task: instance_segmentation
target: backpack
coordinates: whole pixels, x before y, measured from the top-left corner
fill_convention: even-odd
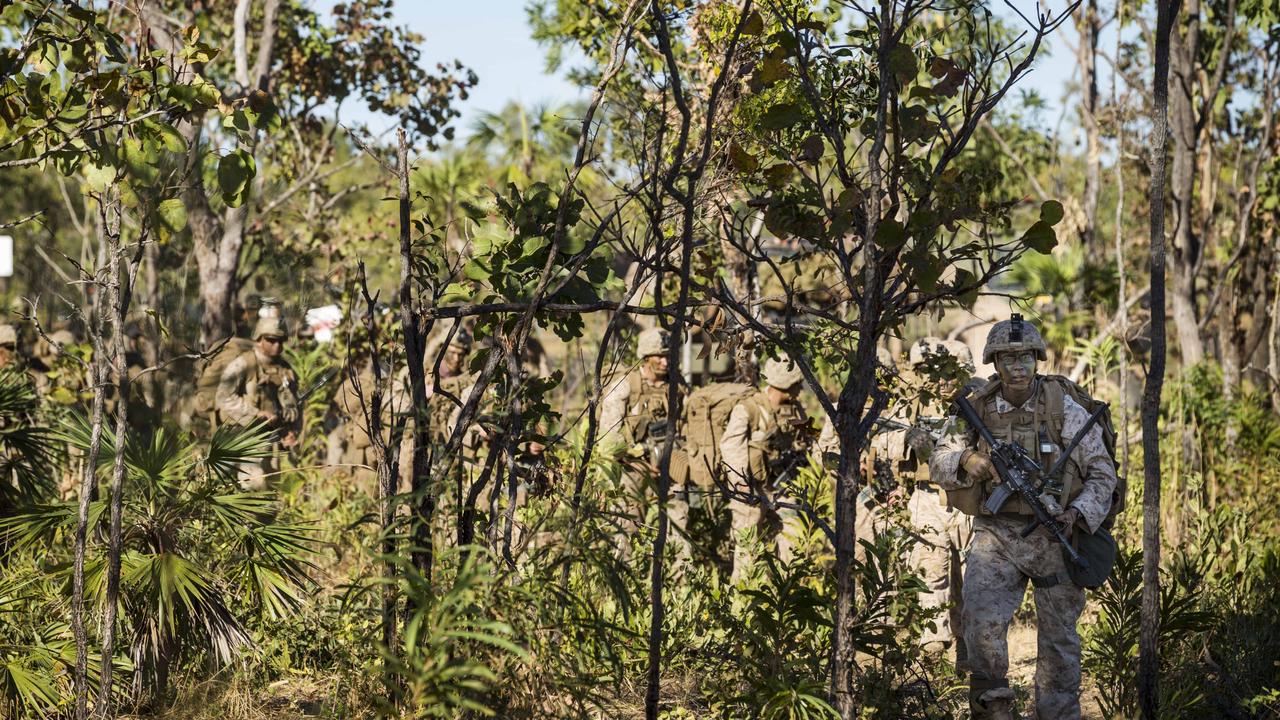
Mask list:
[[[246,338],[233,337],[228,339],[216,353],[205,361],[204,367],[200,370],[196,384],[196,392],[194,398],[194,408],[196,412],[205,415],[212,414],[216,408],[216,393],[224,370],[234,359],[252,350],[255,342]]]
[[[740,383],[714,383],[692,391],[685,402],[685,447],[688,457],[690,478],[697,486],[705,488],[714,486],[722,473],[720,447],[720,441],[733,408],[741,402],[748,400],[758,392],[756,386]]]
[[[1100,528],[1110,529],[1119,513],[1125,509],[1127,494],[1127,479],[1119,474],[1119,465],[1117,459],[1117,436],[1108,404],[1091,396],[1085,389],[1065,376],[1057,375],[1042,375],[1041,379],[1048,394],[1051,422],[1057,426],[1052,428],[1063,444],[1069,443],[1072,438],[1062,437],[1062,397],[1069,397],[1091,415],[1100,407],[1105,408],[1095,425],[1101,430],[1103,442],[1117,478],[1117,484],[1113,493],[1110,509]],[[976,394],[975,399],[984,402],[1000,389],[1000,381],[994,377],[983,389]]]

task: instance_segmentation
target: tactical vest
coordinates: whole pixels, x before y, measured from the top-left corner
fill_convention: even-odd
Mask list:
[[[668,412],[668,384],[646,382],[637,369],[627,376],[629,392],[627,400],[627,411],[622,422],[631,443],[645,443],[649,438],[649,427],[651,423],[669,421]]]
[[[974,397],[973,404],[983,422],[995,438],[1016,443],[1024,448],[1044,469],[1054,464],[1065,447],[1062,432],[1065,415],[1065,394],[1061,384],[1046,381],[1040,376],[1032,400],[1021,407],[1002,414],[996,408],[1000,382],[991,383]],[[970,515],[989,515],[983,506],[993,487],[988,478],[967,488],[946,491],[947,505]],[[1064,508],[1079,495],[1083,488],[1083,480],[1075,461],[1067,462],[1062,475],[1062,487],[1053,493]],[[1031,516],[1032,512],[1025,502],[1015,495],[1004,506],[1000,514]],[[979,439],[979,451],[990,453],[990,447]]]
[[[290,424],[298,418],[300,410],[296,394],[294,373],[288,365],[282,362],[263,364],[257,363],[255,355],[255,363],[258,384],[257,401],[257,410],[278,414],[283,424]]]

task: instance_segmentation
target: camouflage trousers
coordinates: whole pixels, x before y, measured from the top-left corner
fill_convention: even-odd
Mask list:
[[[667,511],[669,526],[668,541],[680,560],[689,560],[693,557],[692,544],[688,529],[691,495],[687,456],[681,448],[673,448],[670,463],[671,484],[669,488]],[[647,472],[626,471],[622,476],[624,494],[622,507],[617,509],[623,520],[619,525],[621,533],[618,539],[621,551],[629,558],[631,550],[628,536],[634,533],[647,522],[649,510],[656,505],[658,493],[655,476]]]
[[[1043,580],[1064,574],[1066,569],[1058,543],[1041,528],[1024,539],[1020,534],[1026,520],[1007,517],[976,517],[973,522],[973,537],[964,572],[963,628],[971,676],[971,705],[974,719],[992,717],[991,708],[980,701],[984,694],[989,697],[1008,696],[1007,686],[1009,625],[1024,596],[1028,579],[1045,586],[1033,587],[1037,624],[1037,660],[1035,676],[1035,717],[1041,720],[1078,720],[1080,716],[1080,641],[1076,625],[1085,603],[1084,590],[1068,581],[1051,584]]]
[[[959,633],[963,605],[961,576],[964,555],[968,548],[972,534],[972,518],[943,504],[939,491],[918,487],[912,494],[908,504],[910,520],[919,540],[910,552],[909,563],[921,576],[929,590],[920,595],[920,604],[926,608],[940,608],[950,605],[934,622],[937,629],[925,629],[921,637],[921,644],[933,642],[952,643]]]

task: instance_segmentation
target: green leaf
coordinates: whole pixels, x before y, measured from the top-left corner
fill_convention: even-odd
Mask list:
[[[746,36],[758,36],[764,31],[764,22],[762,16],[758,11],[754,11],[747,19],[743,27],[742,34]]]
[[[182,200],[177,198],[171,198],[161,202],[157,209],[157,214],[165,228],[174,233],[181,232],[187,225],[187,211]]]
[[[250,182],[256,173],[256,164],[252,155],[243,150],[237,150],[220,157],[217,172],[219,185],[224,199],[230,207],[237,207],[246,201]]]
[[[491,275],[491,270],[478,259],[472,259],[464,268],[464,275],[471,280],[480,281],[487,281]]]
[[[897,44],[889,51],[887,60],[891,71],[900,85],[905,85],[915,79],[918,72],[918,61],[911,47],[905,44]]]
[[[1048,200],[1041,205],[1040,212],[1040,220],[1051,226],[1057,225],[1063,219],[1065,212],[1063,206],[1059,201],[1053,200]]]
[[[875,235],[875,240],[876,244],[883,248],[889,249],[899,247],[906,242],[906,234],[904,226],[897,219],[887,218],[881,220],[877,227]]]
[[[733,166],[740,172],[746,174],[754,173],[759,167],[759,160],[753,155],[744,149],[735,141],[730,143],[729,152],[729,159]]]
[[[445,289],[438,302],[442,305],[448,305],[456,303],[466,302],[471,299],[473,292],[471,286],[461,283],[451,283]]]
[[[760,125],[768,130],[781,130],[801,122],[804,118],[804,114],[801,108],[795,104],[790,103],[770,107],[760,119]]]
[[[793,170],[791,166],[785,163],[779,163],[764,170],[764,176],[767,184],[770,188],[777,189],[783,188],[791,178]]]
[[[84,188],[89,191],[101,191],[110,185],[115,182],[117,173],[115,168],[96,165],[87,165],[83,167],[84,183]]]
[[[1051,225],[1043,220],[1040,220],[1031,225],[1021,238],[1021,242],[1031,249],[1043,254],[1049,254],[1057,244],[1056,234]]]
[[[569,232],[563,239],[558,249],[560,253],[567,255],[575,255],[582,252],[586,247],[588,238],[587,234],[580,232]]]
[[[158,156],[155,145],[134,137],[126,137],[123,143],[124,159],[131,175],[144,185],[151,185],[159,179]]]

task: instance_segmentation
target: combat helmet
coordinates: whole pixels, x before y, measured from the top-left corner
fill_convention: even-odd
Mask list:
[[[959,365],[971,373],[974,369],[972,352],[966,344],[957,340],[947,340],[933,336],[929,336],[916,341],[909,350],[909,362],[913,367],[917,367],[926,362],[930,357],[944,355],[954,357]]]
[[[1010,319],[996,323],[989,332],[983,351],[983,364],[993,364],[996,353],[1009,351],[1035,350],[1038,360],[1047,361],[1046,346],[1042,337],[1034,325],[1024,320],[1021,315],[1014,313]]]
[[[767,385],[782,391],[790,390],[802,382],[804,377],[799,367],[788,358],[779,359],[771,358],[765,362],[763,370],[763,377]]]
[[[252,338],[257,341],[263,337],[274,337],[285,338],[288,334],[281,319],[277,316],[271,317],[260,317],[255,326]]]
[[[659,327],[647,329],[640,333],[637,342],[637,354],[641,359],[656,355],[665,355],[670,347],[670,334],[665,330]]]

